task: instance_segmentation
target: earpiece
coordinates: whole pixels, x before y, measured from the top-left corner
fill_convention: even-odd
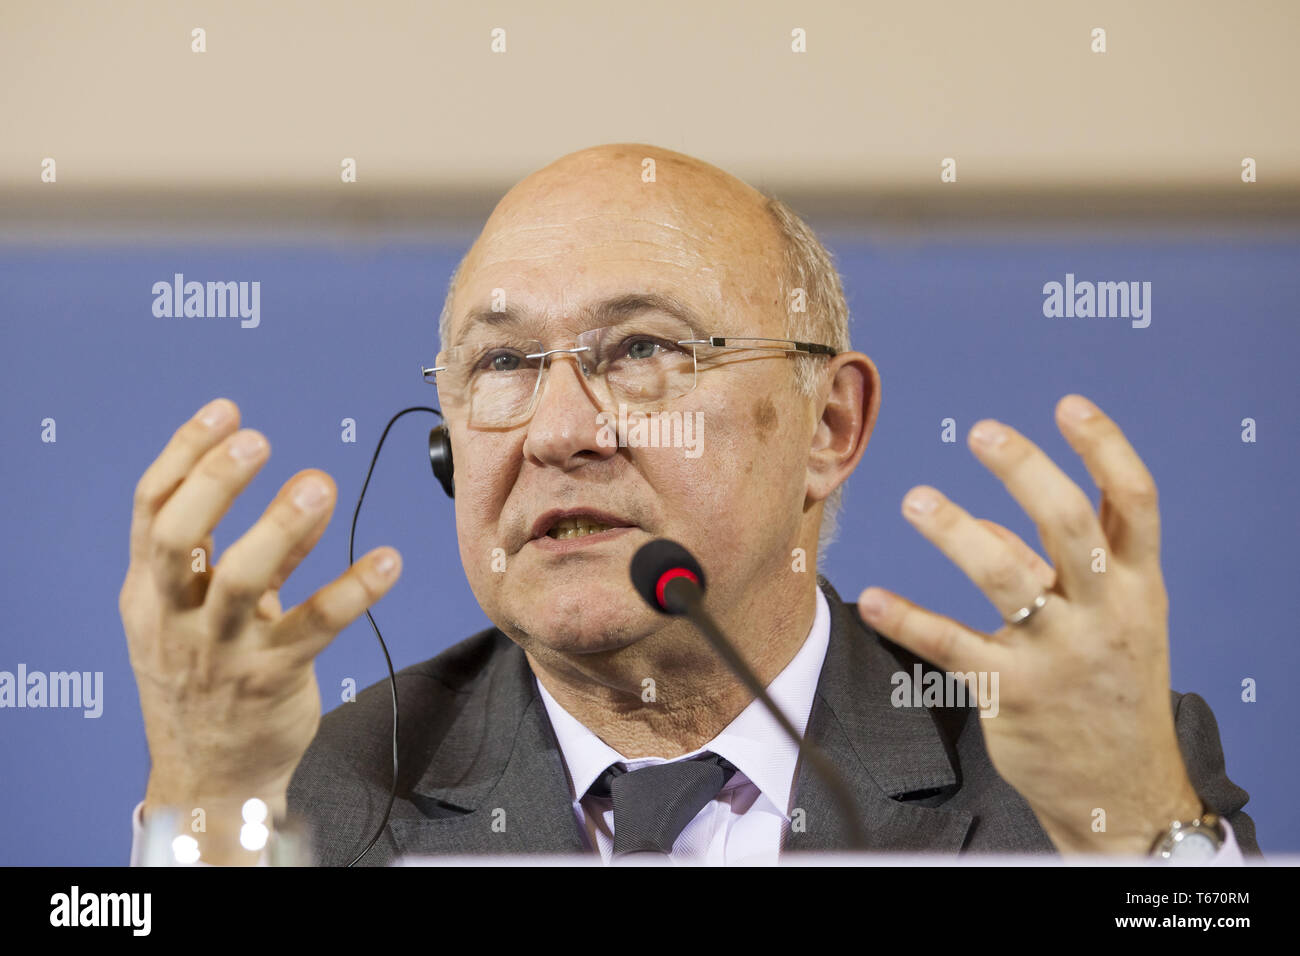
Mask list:
[[[448,496],[454,498],[454,475],[452,449],[449,431],[445,425],[439,425],[431,429],[429,436],[429,457],[433,473]]]
[[[396,795],[399,777],[398,697],[392,658],[370,611],[366,609],[365,614],[383,651],[389,675],[393,707],[393,735],[392,739],[393,773],[388,802],[380,824],[367,844],[347,866],[354,866],[375,846],[387,825]],[[434,475],[449,496],[454,496],[451,447],[449,433],[445,426],[440,425],[431,430],[429,437],[429,455]],[[362,485],[352,519],[348,549],[348,566],[355,564],[355,537],[357,523],[363,500],[384,442],[391,428],[401,417],[414,412],[428,412],[442,418],[442,412],[436,408],[424,406],[407,407],[394,415],[383,429]]]

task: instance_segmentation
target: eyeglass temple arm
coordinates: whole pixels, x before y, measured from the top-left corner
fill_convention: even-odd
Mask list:
[[[833,357],[839,353],[830,346],[787,339],[745,336],[747,337],[738,337],[710,336],[706,339],[680,341],[676,344],[708,345],[712,347],[737,349],[756,348],[770,348],[776,350],[791,352],[802,352],[810,354],[823,354]],[[742,342],[768,342],[785,343],[785,347],[771,346],[753,346],[738,344]]]

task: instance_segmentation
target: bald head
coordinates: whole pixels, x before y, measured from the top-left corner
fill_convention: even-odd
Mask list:
[[[497,272],[508,263],[582,261],[583,265],[641,254],[651,261],[700,280],[697,291],[712,312],[730,311],[752,326],[759,322],[765,330],[784,329],[785,317],[781,301],[788,243],[767,196],[721,169],[687,155],[644,144],[605,144],[568,154],[520,181],[501,199],[455,274],[440,323],[440,338],[447,347],[460,332],[452,327],[457,310],[456,297],[471,275],[482,271]],[[499,286],[509,295],[511,282]]]
[[[674,699],[686,718],[714,703],[732,675],[688,623],[657,613],[632,595],[627,571],[638,548],[658,537],[680,542],[709,570],[711,601],[725,610],[721,625],[743,635],[757,671],[772,675],[787,664],[816,615],[815,563],[825,503],[832,500],[862,454],[878,406],[875,367],[860,353],[792,349],[762,340],[792,337],[841,349],[847,335],[822,336],[808,326],[809,310],[836,321],[847,317],[837,279],[823,248],[787,208],[720,170],[691,157],[641,144],[613,144],[575,152],[524,178],[499,202],[459,269],[438,362],[439,398],[455,460],[457,542],[469,585],[493,624],[523,649],[538,681],[622,740],[621,722],[633,711],[661,719],[657,706],[643,711],[643,682],[650,673],[681,689],[688,674],[702,692]]]

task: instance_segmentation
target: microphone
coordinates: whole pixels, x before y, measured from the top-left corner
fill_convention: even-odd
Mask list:
[[[827,785],[850,832],[851,849],[866,850],[865,835],[847,786],[834,766],[819,748],[801,736],[790,721],[770,697],[761,682],[703,607],[703,599],[706,586],[704,571],[691,553],[683,545],[668,539],[656,539],[642,546],[631,560],[630,573],[634,588],[652,608],[666,615],[687,617],[692,621],[727,665],[763,705],[797,746],[800,754]]]
[[[633,584],[644,599],[656,610],[669,615],[685,615],[691,589],[674,585],[670,596],[667,591],[667,585],[678,578],[695,585],[694,589],[701,597],[706,586],[704,572],[694,557],[685,547],[670,539],[655,539],[641,547],[633,557],[630,568]]]

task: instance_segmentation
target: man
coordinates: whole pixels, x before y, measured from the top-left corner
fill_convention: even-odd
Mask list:
[[[1102,491],[1101,510],[1038,449],[1009,426],[985,420],[971,430],[970,447],[1037,523],[1051,565],[1005,528],[976,519],[931,487],[912,489],[902,513],[986,593],[1008,625],[988,635],[873,588],[848,606],[814,572],[843,484],[862,456],[880,408],[880,375],[869,357],[849,349],[844,293],[825,249],[789,209],[706,163],[655,147],[623,143],[575,152],[523,180],[503,198],[455,274],[441,324],[437,382],[454,452],[456,520],[461,559],[474,594],[495,627],[399,674],[401,776],[388,824],[362,863],[433,853],[598,852],[607,860],[645,849],[700,862],[772,861],[780,851],[847,849],[850,831],[823,781],[687,621],[655,613],[632,592],[627,569],[634,551],[652,538],[673,538],[692,550],[708,573],[708,606],[779,705],[847,780],[869,850],[1146,854],[1171,829],[1192,827],[1217,863],[1258,851],[1244,793],[1226,777],[1214,716],[1199,696],[1171,694],[1156,494],[1151,477],[1114,422],[1078,395],[1058,404],[1058,424]],[[190,572],[190,557],[267,456],[266,440],[238,428],[234,404],[220,400],[180,430],[139,483],[122,608],[154,763],[142,812],[254,795],[311,820],[321,863],[347,864],[363,847],[387,808],[392,769],[390,691],[378,683],[322,720],[311,660],[335,635],[394,584],[398,555],[381,547],[298,607],[282,612],[277,589],[321,536],[334,502],[334,484],[319,471],[295,475],[252,529],[206,573]],[[920,663],[997,689],[996,715],[944,699],[916,708],[894,693]]]

